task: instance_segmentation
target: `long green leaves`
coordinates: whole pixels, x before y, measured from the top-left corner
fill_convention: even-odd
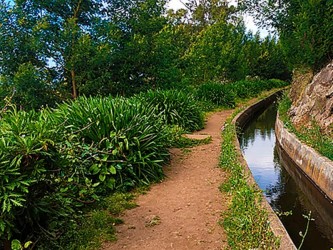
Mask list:
[[[146,185],[163,178],[163,166],[169,158],[168,147],[175,131],[200,129],[203,125],[203,117],[192,96],[177,91],[159,91],[146,93],[130,99],[118,98],[90,98],[82,97],[77,100],[62,104],[53,110],[46,109],[41,112],[22,112],[10,107],[3,116],[0,127],[0,230],[1,240],[16,238],[23,243],[28,231],[35,241],[35,235],[45,235],[49,238],[57,238],[61,233],[67,218],[72,217],[87,204],[92,203],[107,194],[116,190],[127,190],[139,185]]]
[[[156,116],[158,116],[165,124],[170,125],[177,125],[188,131],[194,131],[203,128],[204,120],[202,112],[198,106],[192,94],[181,91],[173,90],[169,90],[165,91],[149,91],[138,96],[139,99],[149,107],[153,108]]]

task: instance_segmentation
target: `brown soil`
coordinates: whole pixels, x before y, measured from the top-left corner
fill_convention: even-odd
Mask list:
[[[147,194],[139,196],[137,200],[138,207],[125,212],[123,218],[125,223],[117,227],[117,233],[118,241],[114,243],[105,243],[102,249],[142,249],[146,250],[177,249],[182,250],[191,249],[222,249],[227,246],[226,237],[222,227],[218,225],[221,213],[227,209],[229,198],[219,191],[219,186],[226,180],[226,174],[218,166],[221,144],[221,127],[232,111],[220,111],[209,116],[205,129],[196,133],[212,135],[212,143],[192,148],[190,152],[178,149],[171,149],[171,164],[165,169],[166,177],[162,183],[153,185]]]

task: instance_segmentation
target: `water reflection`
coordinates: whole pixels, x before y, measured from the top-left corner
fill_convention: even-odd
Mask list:
[[[301,238],[298,233],[305,230],[307,220],[303,217],[303,213],[307,215],[312,210],[312,217],[316,219],[310,223],[310,227],[302,249],[330,249],[333,245],[333,206],[318,190],[294,164],[279,146],[276,144],[274,128],[276,115],[276,105],[274,104],[264,111],[260,116],[249,123],[242,133],[239,134],[239,139],[244,156],[258,185],[265,193],[267,199],[275,211],[282,212],[292,211],[292,215],[280,217],[282,222],[288,231],[296,246],[300,244]]]

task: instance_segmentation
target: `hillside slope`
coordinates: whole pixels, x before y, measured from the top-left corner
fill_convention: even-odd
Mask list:
[[[289,112],[291,120],[296,126],[311,126],[313,121],[320,126],[321,130],[326,134],[332,136],[333,126],[333,61],[314,76],[311,70],[295,71],[294,74],[290,95],[292,102],[292,106]]]

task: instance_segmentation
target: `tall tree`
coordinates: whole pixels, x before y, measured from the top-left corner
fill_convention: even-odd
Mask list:
[[[35,98],[34,93],[46,96],[55,89],[51,79],[57,73],[48,67],[48,57],[49,45],[45,40],[47,37],[43,34],[45,27],[45,19],[37,14],[31,4],[13,5],[3,1],[0,5],[0,18],[2,22],[0,26],[0,77],[1,93],[2,99],[7,95],[12,95],[14,92],[14,100],[23,108],[37,108],[53,101],[45,99],[37,101],[30,105],[25,100],[32,100]],[[27,81],[23,82],[17,80],[19,79],[24,80],[23,75],[26,75],[27,78],[32,77],[30,82]],[[23,91],[29,86],[36,91]],[[41,85],[42,82],[47,85]]]
[[[316,69],[333,56],[333,2],[330,0],[268,0],[241,0],[244,10],[248,11],[257,16],[262,25],[269,25],[274,27],[279,33],[281,43],[287,55],[292,67],[296,67],[302,65],[310,66]]]
[[[184,1],[184,6],[188,11],[188,16],[191,23],[201,29],[209,25],[211,25],[217,22],[226,21],[231,18],[232,14],[234,14],[235,10],[234,6],[230,6],[229,1],[227,0],[190,0],[188,1]]]

